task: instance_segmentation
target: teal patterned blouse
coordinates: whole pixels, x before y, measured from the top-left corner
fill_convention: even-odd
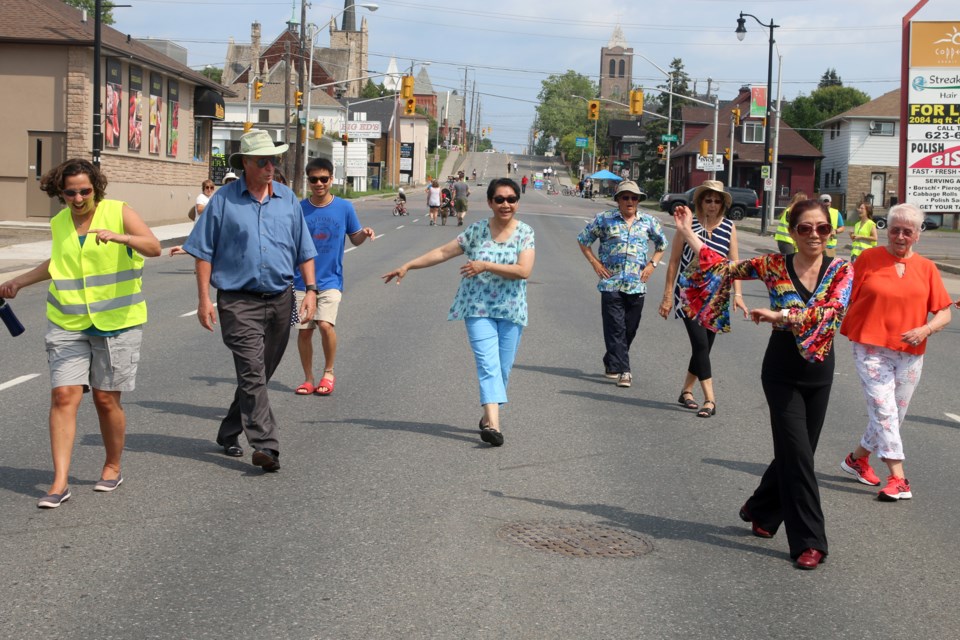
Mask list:
[[[486,271],[475,276],[462,279],[447,320],[459,320],[470,317],[482,317],[508,320],[522,326],[527,326],[526,279],[506,279]],[[505,265],[516,264],[522,251],[534,248],[534,231],[530,226],[520,221],[512,235],[503,244],[492,240],[488,220],[484,219],[468,226],[456,239],[467,258],[472,261],[478,260]]]

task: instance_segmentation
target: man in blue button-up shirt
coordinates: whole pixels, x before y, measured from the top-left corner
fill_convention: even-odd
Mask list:
[[[253,129],[242,137],[240,152],[230,156],[231,167],[245,171],[240,179],[221,188],[211,199],[183,247],[183,251],[195,257],[199,300],[198,317],[202,327],[212,331],[217,317],[209,295],[210,284],[217,288],[217,304],[224,343],[233,353],[238,383],[233,402],[219,429],[217,442],[228,456],[243,456],[238,436],[243,432],[254,449],[252,462],[266,471],[279,470],[279,446],[276,422],[269,404],[267,385],[282,358],[288,342],[294,301],[292,287],[298,265],[307,289],[300,312],[300,317],[313,317],[316,305],[315,248],[304,221],[299,201],[289,188],[273,180],[275,168],[288,145],[275,146],[267,132]]]
[[[618,208],[599,213],[585,228],[578,237],[580,249],[600,279],[601,305],[606,352],[603,358],[606,377],[617,380],[617,386],[631,387],[632,379],[629,357],[629,350],[640,322],[647,282],[669,243],[658,220],[648,214],[638,213],[638,203],[642,193],[634,181],[623,181],[618,186],[614,196]],[[599,239],[599,259],[594,255],[591,246]]]

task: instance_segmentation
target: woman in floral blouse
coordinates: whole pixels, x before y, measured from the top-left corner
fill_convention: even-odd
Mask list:
[[[772,538],[782,522],[786,528],[791,557],[800,569],[815,569],[828,553],[823,514],[814,469],[814,455],[826,412],[834,374],[833,343],[848,304],[853,276],[851,265],[843,260],[826,258],[823,251],[833,231],[827,212],[814,200],[797,202],[790,210],[788,229],[798,251],[793,255],[769,254],[738,262],[729,261],[709,248],[693,230],[692,215],[687,207],[679,207],[675,214],[678,232],[699,256],[699,278],[683,291],[687,314],[712,331],[728,331],[732,281],[759,278],[769,290],[770,308],[753,308],[749,313],[754,323],[768,322],[774,325],[762,365],[761,380],[770,411],[775,454],[758,487],[740,510],[740,518],[751,523],[754,536]]]
[[[455,239],[426,253],[383,276],[385,283],[395,278],[398,285],[409,270],[430,267],[460,255],[466,255],[467,261],[460,269],[462,280],[448,316],[449,320],[464,320],[476,362],[483,415],[479,424],[481,440],[495,446],[501,446],[504,440],[500,427],[499,406],[507,402],[506,388],[522,332],[527,323],[526,280],[532,271],[535,257],[533,228],[516,219],[521,188],[514,180],[500,178],[490,182],[487,191],[487,202],[493,214],[490,218],[471,224]]]

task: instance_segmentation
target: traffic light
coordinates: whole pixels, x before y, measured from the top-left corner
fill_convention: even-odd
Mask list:
[[[588,103],[588,108],[587,115],[589,120],[599,120],[600,104],[600,100],[589,100]]]
[[[323,135],[324,131],[324,127],[321,121],[318,120],[313,123],[313,131],[315,139],[320,139]]]
[[[707,156],[709,153],[709,141],[705,139],[700,141],[699,150],[701,156]]]
[[[264,83],[259,80],[254,81],[254,96],[256,100],[260,100],[262,96],[262,91]]]
[[[773,149],[772,147],[768,149],[768,164],[772,164],[773,162]]]
[[[302,106],[302,102],[303,92],[299,91],[295,91],[295,104],[298,109]]]
[[[343,147],[348,145],[349,138],[348,134],[344,133],[341,138]]]
[[[734,126],[740,126],[741,116],[741,112],[739,108],[734,108],[732,111],[734,122]]]
[[[634,90],[630,92],[629,99],[629,111],[631,115],[643,115],[644,97],[643,90]]]
[[[404,115],[414,115],[416,112],[416,99],[412,97],[405,99],[404,106]]]
[[[657,152],[658,156],[662,158],[664,156],[665,152],[665,147],[663,144],[659,144],[657,148]]]
[[[731,158],[730,147],[725,147],[724,150],[724,157],[728,162]]]
[[[249,132],[252,128],[253,123],[251,122],[244,122],[243,125],[243,129],[244,133],[245,133]]]
[[[414,95],[414,77],[411,75],[402,76],[401,87],[401,98],[406,99],[412,99]]]

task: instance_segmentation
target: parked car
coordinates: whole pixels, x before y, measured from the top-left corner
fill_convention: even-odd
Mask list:
[[[924,222],[921,225],[921,230],[932,230],[937,229],[941,226],[940,222],[937,218],[930,216],[925,216]],[[873,219],[878,229],[883,229],[887,227],[887,223],[886,216],[880,215],[874,215]]]
[[[759,217],[761,203],[757,193],[751,188],[725,187],[725,191],[732,195],[733,203],[726,215],[733,220],[739,220],[745,217]],[[660,201],[660,209],[671,214],[677,205],[690,205],[695,188],[691,188],[684,193],[664,194]]]

